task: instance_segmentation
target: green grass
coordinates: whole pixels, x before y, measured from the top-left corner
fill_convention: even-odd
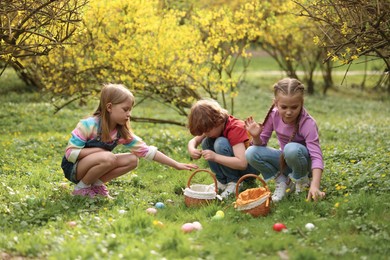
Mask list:
[[[326,199],[313,203],[306,202],[304,196],[292,195],[273,207],[268,217],[254,218],[236,211],[232,205],[233,199],[199,208],[186,208],[181,190],[186,184],[191,173],[171,169],[153,162],[142,160],[138,169],[107,184],[115,200],[78,198],[70,196],[73,186],[64,179],[60,166],[61,158],[71,131],[79,119],[92,112],[95,104],[80,108],[73,105],[53,114],[54,108],[50,106],[45,95],[37,93],[17,93],[1,82],[0,137],[0,252],[3,257],[42,259],[256,259],[264,258],[279,259],[286,255],[290,259],[387,259],[389,252],[390,229],[388,224],[390,220],[389,171],[390,167],[389,98],[380,100],[363,97],[360,91],[357,95],[345,95],[344,91],[330,92],[328,96],[308,96],[305,100],[306,107],[318,123],[326,167],[322,181],[322,187],[326,192]],[[132,125],[136,134],[165,153],[180,161],[190,161],[186,151],[186,144],[190,137],[186,129],[175,126],[137,123]],[[236,116],[243,118],[252,114],[258,121],[262,120],[271,102],[272,96],[270,87],[279,77],[257,77],[243,86],[236,101]],[[202,231],[185,234],[180,229],[184,223],[198,221],[204,226]],[[152,217],[144,211],[158,201],[164,202],[167,206]],[[154,109],[144,107],[135,109],[133,116],[149,116],[154,114]],[[208,183],[212,181],[209,176],[200,173],[193,179],[193,183]],[[276,232],[271,229],[275,222],[283,222],[288,228],[288,232]],[[217,210],[223,210],[226,216],[220,221],[211,220]],[[312,231],[307,231],[304,227],[309,221],[317,227]],[[205,161],[197,161],[200,167],[206,167]],[[77,222],[74,228],[68,224],[72,221]],[[156,221],[162,222],[164,226],[156,225]],[[277,145],[274,138],[270,145]],[[268,183],[272,191],[274,183]]]

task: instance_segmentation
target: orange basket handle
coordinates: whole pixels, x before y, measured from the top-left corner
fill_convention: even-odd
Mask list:
[[[215,192],[218,193],[217,181],[215,176],[211,171],[204,169],[199,169],[195,171],[194,171],[189,178],[187,184],[188,189],[190,186],[191,181],[192,179],[195,175],[196,174],[203,171],[206,172],[213,178],[215,187]]]
[[[238,180],[238,181],[236,185],[236,199],[238,199],[239,193],[239,186],[242,181],[247,178],[251,177],[256,178],[261,181],[264,187],[267,191],[269,191],[268,187],[263,179],[257,175],[253,174],[247,174],[243,176]]]

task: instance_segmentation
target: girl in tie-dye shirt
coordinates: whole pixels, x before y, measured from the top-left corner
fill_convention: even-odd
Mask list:
[[[197,169],[196,165],[192,164],[180,163],[158,151],[156,147],[147,145],[142,139],[132,133],[129,125],[130,113],[134,104],[134,96],[124,85],[108,84],[103,87],[98,108],[91,117],[81,120],[73,131],[65,152],[61,166],[67,179],[76,184],[73,193],[75,195],[94,197],[98,194],[109,198],[109,193],[105,183],[126,173],[136,168],[138,164],[138,158],[143,157],[148,160],[152,160],[172,167],[178,170],[186,170]],[[129,149],[129,153],[112,153],[113,149],[120,144]]]

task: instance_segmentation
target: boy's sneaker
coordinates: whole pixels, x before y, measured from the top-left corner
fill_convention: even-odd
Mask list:
[[[304,177],[296,181],[295,186],[295,194],[298,194],[304,191],[306,191],[306,190],[310,185],[310,181],[308,177]]]
[[[85,196],[83,197],[89,196],[90,198],[94,198],[96,195],[95,191],[92,188],[92,186],[90,187],[78,189],[77,190],[75,189],[72,193],[72,195],[77,196]]]
[[[223,191],[227,188],[227,184],[224,184],[220,183],[217,179],[217,187],[219,192],[220,190]],[[215,183],[211,184],[209,186],[210,189],[215,190]]]
[[[294,183],[290,180],[289,179],[287,183],[283,181],[284,182],[276,182],[275,190],[272,196],[272,201],[275,202],[279,202],[286,194],[286,192],[290,192],[293,188],[294,187]]]
[[[109,194],[109,192],[106,186],[107,185],[101,184],[103,185],[94,185],[92,186],[92,190],[97,194],[95,195],[100,195],[104,197],[111,198],[112,198]]]
[[[234,196],[236,192],[236,187],[237,183],[235,182],[230,182],[226,185],[226,189],[221,193],[221,197],[223,198],[227,198],[229,196],[233,194]],[[240,183],[240,187],[242,187],[242,183]]]

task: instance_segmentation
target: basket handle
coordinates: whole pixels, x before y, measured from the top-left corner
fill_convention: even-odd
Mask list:
[[[264,187],[267,191],[269,191],[268,187],[263,179],[257,175],[253,174],[247,174],[243,176],[238,180],[238,181],[236,185],[236,199],[238,199],[239,193],[239,186],[242,181],[247,178],[251,177],[256,178],[261,181]]]
[[[195,175],[196,174],[203,171],[208,173],[213,178],[215,187],[215,192],[218,193],[217,181],[215,175],[210,171],[206,169],[199,169],[195,171],[194,171],[189,178],[187,184],[188,189],[190,186],[191,181],[192,179]]]

